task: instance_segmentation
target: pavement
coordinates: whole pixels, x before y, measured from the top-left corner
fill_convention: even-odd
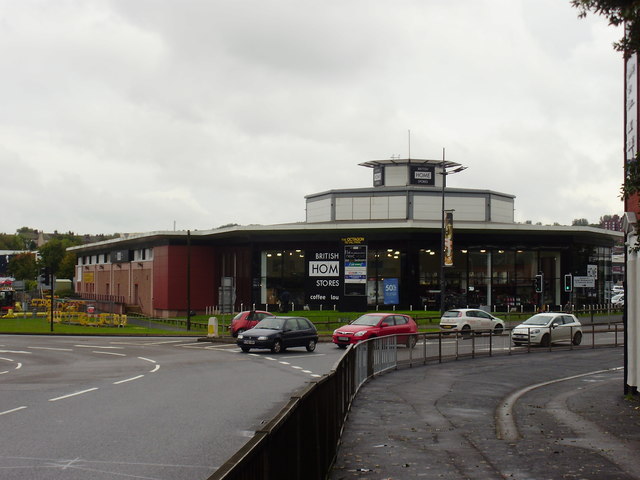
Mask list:
[[[353,403],[343,434],[337,458],[328,480],[466,479],[473,480],[510,479],[531,480],[558,479],[621,480],[640,479],[640,400],[624,396],[623,363],[624,349],[620,347],[568,350],[554,347],[553,351],[537,351],[533,353],[460,360],[398,370],[376,377],[363,386]]]

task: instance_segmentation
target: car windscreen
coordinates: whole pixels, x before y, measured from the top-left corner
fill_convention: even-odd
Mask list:
[[[376,326],[380,321],[382,316],[377,315],[363,315],[351,323],[355,325]]]
[[[441,316],[444,318],[448,318],[459,317],[461,314],[461,312],[454,310],[450,310],[452,311],[447,311]]]
[[[256,324],[254,328],[259,329],[263,329],[282,330],[285,320],[285,319],[281,318],[265,318]]]
[[[523,324],[528,325],[547,325],[551,319],[552,318],[548,316],[538,315],[534,315],[525,321]]]

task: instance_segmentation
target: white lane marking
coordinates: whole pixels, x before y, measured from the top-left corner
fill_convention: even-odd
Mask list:
[[[82,391],[76,392],[58,397],[50,399],[49,400],[50,402],[54,402],[60,400],[68,398],[94,391],[99,389],[96,387],[93,388],[87,389]]]
[[[0,416],[3,415],[13,413],[27,408],[26,406],[23,406],[2,412],[0,412]]]
[[[15,368],[16,370],[21,368],[22,367],[22,363],[17,363],[17,366]]]
[[[128,356],[125,354],[112,352],[96,351],[91,352],[93,353],[106,355],[119,356]]]
[[[30,346],[26,348],[41,350],[63,351],[73,351],[73,349],[69,348],[62,348],[46,347]]]
[[[280,364],[285,365],[290,365],[290,362],[283,361],[279,361]]]
[[[310,374],[313,372],[309,370],[302,370],[303,373]]]
[[[9,353],[26,354],[32,354],[32,352],[25,351],[21,351],[5,350],[0,350],[0,353]]]
[[[124,349],[124,347],[107,346],[93,345],[74,345],[74,347],[83,348],[87,348],[106,349]]]
[[[553,384],[584,377],[598,374],[616,371],[623,369],[625,367],[616,367],[609,369],[594,371],[556,379],[528,386],[517,391],[509,395],[501,402],[501,406],[497,408],[496,419],[496,434],[497,438],[510,442],[515,442],[520,438],[513,412],[515,404],[521,396],[535,389]]]
[[[302,370],[303,367],[296,366],[292,366],[293,370],[294,369]]]
[[[9,373],[9,371],[0,371],[0,375],[4,374]]]
[[[138,359],[152,363],[157,363],[156,361],[148,358],[142,357],[138,357]]]
[[[150,373],[154,373],[159,370],[160,366],[161,365],[156,365],[153,370],[150,371]]]
[[[0,360],[6,360],[4,361],[14,362],[14,360],[9,358],[4,357],[0,357]]]
[[[122,380],[115,382],[112,383],[115,385],[116,385],[132,381],[142,378],[145,375],[139,375],[134,377]]]
[[[323,375],[315,374],[311,374],[311,377],[317,378],[321,378],[322,376]]]

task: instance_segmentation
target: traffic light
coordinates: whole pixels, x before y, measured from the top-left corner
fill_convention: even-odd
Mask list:
[[[564,277],[564,285],[563,283],[564,288],[564,292],[572,292],[573,286],[572,278],[572,274],[565,274]]]
[[[535,290],[537,293],[541,293],[543,290],[543,276],[542,274],[538,274],[535,278]]]

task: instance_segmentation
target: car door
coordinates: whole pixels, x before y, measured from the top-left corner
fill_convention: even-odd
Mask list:
[[[493,317],[485,312],[483,311],[478,311],[474,313],[476,313],[477,317],[477,325],[476,329],[484,331],[491,331],[493,328]]]
[[[561,341],[567,339],[567,329],[564,325],[563,315],[559,315],[553,318],[550,324],[551,328],[551,338],[553,342]]]
[[[284,324],[283,329],[282,335],[283,347],[290,347],[297,346],[299,334],[298,322],[296,317],[292,317],[287,319]]]
[[[397,339],[397,343],[405,343],[407,339],[407,333],[409,333],[409,325],[407,317],[400,315],[394,315],[394,334],[401,335]]]

